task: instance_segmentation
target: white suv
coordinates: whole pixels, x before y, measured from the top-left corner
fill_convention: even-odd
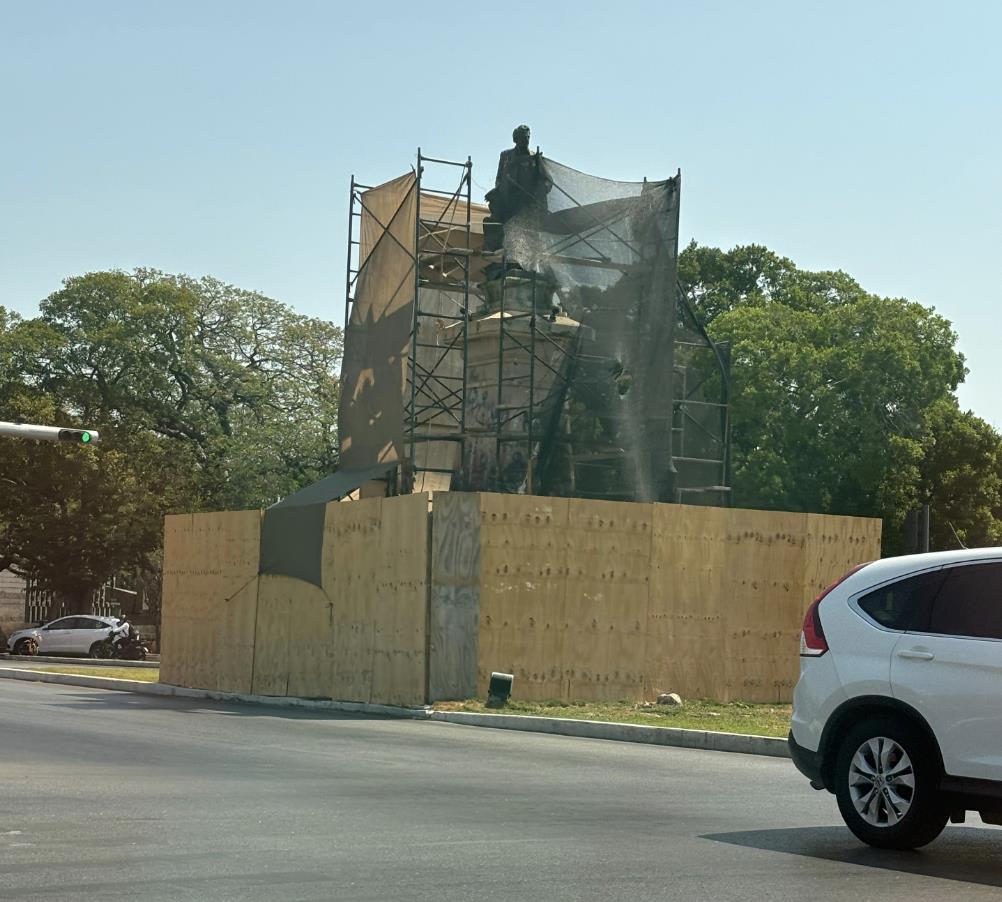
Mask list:
[[[801,675],[795,690],[789,746],[794,763],[815,788],[833,791],[846,824],[864,843],[887,848],[916,848],[936,838],[949,820],[962,823],[966,811],[977,811],[986,823],[1002,824],[1002,547],[926,554],[885,559],[856,567],[823,593],[807,610],[801,637]]]

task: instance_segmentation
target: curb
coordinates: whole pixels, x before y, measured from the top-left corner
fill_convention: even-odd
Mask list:
[[[7,661],[27,664],[32,663],[48,663],[69,664],[77,666],[112,667],[132,667],[156,669],[160,666],[159,661],[148,658],[144,661],[109,659],[96,659],[81,657],[33,656],[19,656],[8,653],[0,653],[0,661]]]
[[[274,697],[181,687],[167,684],[104,677],[53,673],[20,669],[0,667],[0,679],[11,679],[99,689],[124,691],[153,696],[224,701],[264,706],[355,713],[378,714],[415,719],[427,719],[431,709],[289,697]]]
[[[786,758],[790,757],[787,741],[779,738],[708,731],[561,718],[550,718],[525,715],[502,715],[467,712],[443,712],[431,711],[430,720],[473,726],[545,733],[564,736],[631,742],[685,748],[750,754]]]
[[[631,742],[664,746],[790,758],[787,740],[772,737],[562,718],[435,711],[427,707],[413,708],[397,706],[288,697],[273,697],[189,688],[160,683],[65,674],[0,667],[0,679],[12,679],[137,693],[156,696],[236,702],[254,705],[327,711],[374,714],[487,728],[502,729],[584,738]]]

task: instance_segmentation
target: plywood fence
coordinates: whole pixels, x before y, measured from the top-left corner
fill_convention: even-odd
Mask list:
[[[880,520],[700,507],[488,494],[434,493],[431,509],[426,494],[329,504],[326,509],[321,588],[285,576],[257,576],[261,513],[256,511],[169,517],[166,524],[161,676],[165,682],[223,690],[408,705],[483,694],[492,669],[515,674],[514,695],[528,699],[604,700],[653,698],[660,691],[676,691],[687,697],[788,701],[798,672],[797,638],[808,601],[853,564],[879,556]]]
[[[688,506],[483,494],[476,496],[480,512],[479,567],[478,691],[483,695],[491,669],[514,673],[516,694],[525,699],[606,700],[653,698],[660,692],[677,691],[684,696],[753,701],[789,701],[799,671],[798,640],[805,607],[817,593],[855,563],[879,557],[881,521],[873,519]]]
[[[403,705],[423,705],[426,695],[426,651],[428,528],[428,496],[414,495],[386,499],[376,498],[326,506],[321,587],[285,576],[258,575],[261,511],[228,512],[167,517],[165,529],[161,680],[172,684],[262,695],[313,697]]]

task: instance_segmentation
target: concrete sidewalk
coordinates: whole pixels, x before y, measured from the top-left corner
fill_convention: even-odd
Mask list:
[[[583,720],[516,715],[436,711],[431,707],[414,708],[353,702],[265,696],[187,688],[165,684],[83,675],[51,673],[27,669],[0,666],[0,679],[13,679],[99,689],[125,691],[153,696],[198,699],[320,711],[361,713],[435,721],[460,725],[543,733],[574,737],[620,741],[789,758],[786,740],[772,737]]]

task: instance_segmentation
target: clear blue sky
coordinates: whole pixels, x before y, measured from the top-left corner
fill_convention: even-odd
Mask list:
[[[303,312],[340,321],[343,301],[348,182],[352,173],[372,184],[406,171],[419,144],[427,153],[474,160],[474,181],[486,186],[515,123],[528,122],[545,154],[585,171],[629,180],[683,172],[682,234],[709,245],[761,242],[809,269],[842,268],[875,293],[905,296],[935,307],[954,322],[971,371],[960,401],[1001,427],[1002,206],[1002,3],[604,2],[396,3],[64,0],[0,0],[0,303],[30,315],[64,277],[98,269],[143,266],[216,277],[285,301]]]

